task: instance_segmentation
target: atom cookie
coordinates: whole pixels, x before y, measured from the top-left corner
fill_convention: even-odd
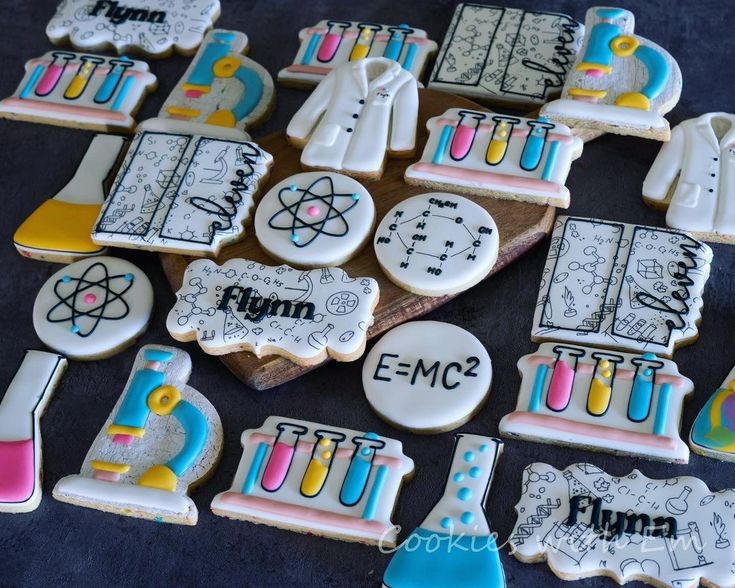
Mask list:
[[[403,324],[391,330],[381,338],[366,357],[362,372],[363,386],[367,400],[375,412],[392,425],[418,433],[437,433],[447,431],[462,425],[478,412],[489,394],[492,374],[490,357],[481,342],[470,333],[454,325],[433,321],[416,321]]]
[[[719,389],[715,391],[699,413],[691,430],[689,444],[696,453],[725,461],[735,461],[735,368],[733,368],[723,382]]]
[[[122,259],[103,256],[84,259],[63,268],[49,278],[37,295],[33,310],[33,324],[38,337],[49,347],[73,359],[88,360],[104,358],[119,352],[131,344],[147,328],[153,305],[153,289],[146,275],[133,264]]]
[[[207,477],[219,461],[223,442],[223,433],[219,415],[203,395],[186,384],[191,372],[191,361],[188,354],[176,348],[156,345],[147,345],[140,349],[123,393],[88,452],[79,474],[62,478],[53,489],[54,498],[63,502],[113,513],[161,522],[195,525],[198,517],[196,505],[186,494]]]
[[[186,269],[176,302],[168,316],[166,326],[172,337],[180,341],[196,340],[205,352],[218,355],[239,351],[249,351],[260,357],[271,354],[281,355],[300,365],[314,365],[330,357],[339,361],[353,361],[364,353],[366,333],[373,320],[373,311],[378,302],[379,290],[377,281],[367,277],[350,278],[342,269],[328,268],[300,271],[285,265],[269,266],[245,259],[232,259],[220,266],[210,260],[195,260]]]
[[[370,194],[360,183],[344,175],[325,172],[309,172],[292,176],[275,185],[261,200],[256,211],[254,225],[257,238],[264,250],[275,259],[297,267],[324,267],[340,265],[354,256],[368,242],[375,220],[375,208]]]
[[[429,193],[412,197],[398,204],[386,214],[377,228],[374,243],[375,252],[380,266],[390,280],[407,291],[426,296],[439,296],[459,293],[475,285],[489,274],[496,261],[499,248],[498,230],[490,214],[480,206],[463,197],[445,193]]]

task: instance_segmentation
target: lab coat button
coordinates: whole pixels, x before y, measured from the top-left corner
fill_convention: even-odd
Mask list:
[[[365,100],[364,99],[360,99],[359,102],[360,105],[365,104]]]
[[[350,133],[354,131],[353,130],[352,128],[348,128],[347,127],[346,132]]]
[[[352,115],[352,118],[355,119],[359,118],[359,115],[355,113],[355,114]]]

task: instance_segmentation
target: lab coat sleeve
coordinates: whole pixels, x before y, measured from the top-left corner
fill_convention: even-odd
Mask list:
[[[412,77],[400,87],[394,100],[392,112],[389,151],[393,152],[412,151],[415,147],[418,112],[418,90],[416,80]]]
[[[651,200],[661,201],[665,199],[674,180],[681,169],[683,161],[685,146],[685,137],[681,124],[673,129],[670,141],[664,143],[659,152],[644,181],[642,191],[644,197]]]
[[[306,140],[323,113],[326,111],[330,98],[335,91],[336,81],[336,71],[332,71],[321,81],[292,118],[287,127],[287,136],[301,140]]]

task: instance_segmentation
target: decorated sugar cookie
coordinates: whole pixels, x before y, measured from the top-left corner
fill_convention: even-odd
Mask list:
[[[735,461],[735,420],[733,410],[735,403],[735,368],[733,368],[727,376],[720,387],[713,393],[696,418],[690,434],[689,445],[696,453],[725,461]]]
[[[16,249],[22,256],[50,262],[69,263],[86,257],[103,254],[106,249],[91,240],[92,230],[105,198],[105,187],[116,167],[120,153],[126,141],[121,137],[109,135],[95,135],[75,174],[62,190],[35,210],[17,229],[13,238]]]
[[[41,502],[42,448],[40,422],[53,393],[66,369],[67,361],[62,355],[36,350],[26,350],[23,360],[0,400],[0,512],[20,513],[35,510]]]
[[[340,268],[324,268],[301,272],[286,265],[269,266],[245,259],[231,259],[220,266],[209,260],[195,260],[186,269],[176,303],[168,315],[166,326],[172,337],[180,341],[196,340],[205,352],[218,355],[239,351],[249,351],[260,357],[272,354],[281,355],[300,365],[313,365],[330,357],[339,361],[353,361],[364,353],[366,333],[373,320],[373,311],[378,302],[379,290],[377,281],[368,277],[351,278]]]
[[[297,267],[319,267],[338,266],[350,259],[362,248],[369,239],[375,222],[375,207],[369,193],[360,183],[345,175],[328,172],[306,172],[289,177],[272,187],[260,201],[255,216],[254,227],[259,243],[267,253],[276,259]]]
[[[635,581],[672,588],[695,588],[700,585],[722,587],[735,585],[735,490],[711,491],[702,480],[691,477],[651,479],[636,470],[623,477],[611,476],[595,465],[587,463],[573,464],[561,471],[544,463],[533,463],[524,470],[521,499],[515,507],[519,517],[508,541],[515,558],[530,563],[545,561],[558,577],[569,580],[606,575],[620,584]]]
[[[492,368],[490,358],[482,343],[470,333],[454,325],[435,321],[413,321],[397,326],[382,337],[366,357],[362,372],[362,380],[366,398],[375,412],[392,425],[418,433],[437,433],[453,429],[465,423],[479,411],[489,394],[492,377]]]
[[[553,12],[533,11],[497,6],[489,6],[471,3],[459,3],[456,8],[440,50],[428,84],[429,88],[468,97],[478,101],[508,104],[532,108],[558,96],[582,42],[584,27],[569,16]]]
[[[260,428],[245,430],[241,437],[243,452],[231,489],[215,496],[210,507],[216,515],[264,524],[295,531],[349,541],[393,547],[399,531],[390,520],[403,482],[414,473],[413,461],[403,454],[401,442],[370,433],[271,415]]]
[[[147,345],[140,349],[124,391],[87,454],[79,474],[64,477],[54,486],[53,497],[60,501],[117,514],[163,522],[191,525],[196,524],[199,512],[187,493],[206,478],[217,464],[221,455],[223,434],[219,415],[203,395],[186,384],[191,372],[191,361],[187,353],[175,348],[157,345]]]
[[[113,47],[121,55],[128,52],[139,52],[155,58],[165,57],[174,50],[178,53],[188,55],[193,53],[202,41],[204,35],[220,15],[220,0],[62,0],[46,28],[46,33],[51,43],[60,44],[70,42],[76,49],[97,51]]]
[[[702,296],[709,274],[713,253],[709,247],[686,234],[676,231],[595,219],[562,216],[557,219],[546,264],[543,271],[532,331],[533,341],[558,341],[581,345],[601,346],[633,352],[650,352],[670,358],[675,348],[697,340],[703,302]]]
[[[150,72],[147,64],[124,57],[114,58],[97,55],[56,50],[48,52],[41,57],[26,62],[24,76],[13,95],[0,101],[0,117],[61,126],[102,131],[128,132],[136,125],[133,116],[148,93],[157,88],[157,78]]]
[[[618,134],[638,136],[665,141],[670,137],[669,123],[663,116],[677,104],[681,93],[682,77],[678,64],[667,51],[654,43],[634,33],[635,21],[633,13],[622,8],[608,7],[592,7],[586,13],[584,42],[564,85],[561,98],[542,106],[541,115],[573,127],[589,128]]]
[[[570,193],[565,184],[572,162],[582,154],[583,140],[572,135],[570,129],[564,125],[551,123],[545,118],[532,119],[452,108],[442,115],[428,120],[429,137],[420,160],[406,168],[405,181],[410,184],[498,198],[516,200],[567,208],[570,203]]]
[[[698,238],[713,242],[735,243],[735,177],[731,170],[735,163],[735,115],[717,111],[684,121],[672,130],[671,140],[663,145],[644,182],[642,191],[645,202],[649,205],[667,210],[666,223],[669,227],[689,232]]]
[[[688,463],[689,450],[679,434],[683,401],[695,390],[692,381],[680,374],[675,363],[648,353],[637,355],[570,344],[543,343],[534,354],[523,356],[517,363],[522,380],[515,411],[501,418],[499,429],[503,436],[643,457],[677,463]]]
[[[325,77],[292,118],[286,130],[289,142],[302,150],[301,163],[304,169],[321,169],[337,171],[360,178],[378,179],[382,176],[386,157],[409,157],[414,154],[418,111],[418,88],[416,79],[396,61],[383,57],[373,57],[347,63],[336,68]]]
[[[38,337],[49,347],[77,360],[90,360],[108,357],[121,351],[134,342],[148,326],[153,304],[153,289],[147,276],[137,267],[124,259],[102,256],[83,259],[63,268],[51,276],[38,292],[33,309],[33,324]]]
[[[222,247],[245,236],[244,224],[249,220],[254,196],[266,179],[273,161],[272,156],[247,139],[241,130],[152,118],[140,125],[93,229],[92,238],[95,244],[181,253],[199,256],[217,254]]]
[[[235,127],[245,130],[265,121],[273,107],[274,91],[272,78],[265,68],[243,55],[248,49],[248,36],[241,32],[218,29],[208,32],[202,45],[181,79],[164,103],[159,113],[160,117],[226,127]]]
[[[455,437],[455,444],[443,494],[426,518],[403,542],[393,555],[383,577],[383,588],[411,588],[419,586],[466,588],[486,587],[491,588],[505,588],[505,575],[500,559],[496,533],[492,532],[485,513],[485,505],[496,465],[503,449],[503,442],[497,439],[473,434],[457,433]]]
[[[381,220],[375,234],[374,247],[378,262],[389,279],[404,289],[414,293],[429,296],[439,296],[458,293],[475,285],[489,274],[497,258],[499,247],[498,229],[489,213],[477,204],[463,197],[445,193],[428,193],[409,198],[397,204]]]
[[[383,57],[394,60],[418,79],[422,76],[428,60],[436,53],[437,47],[436,43],[428,38],[425,31],[404,24],[393,26],[368,22],[333,20],[322,20],[314,26],[302,29],[299,33],[300,46],[292,64],[279,72],[278,80],[282,85],[300,87],[310,87],[317,84],[336,67],[368,57]]]

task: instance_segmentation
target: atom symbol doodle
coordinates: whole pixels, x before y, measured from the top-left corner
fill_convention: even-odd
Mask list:
[[[295,184],[282,188],[277,195],[283,208],[275,212],[268,222],[269,227],[278,230],[287,230],[291,232],[291,241],[298,247],[306,247],[320,235],[341,237],[349,233],[349,225],[344,215],[359,203],[358,193],[335,193],[332,178],[325,176],[315,180],[307,189],[300,189]],[[326,229],[328,222],[330,227]]]
[[[54,284],[54,293],[59,301],[48,312],[46,318],[50,323],[62,323],[71,321],[72,325],[70,330],[81,337],[87,337],[91,335],[102,320],[122,320],[129,314],[130,308],[123,296],[134,284],[134,275],[129,273],[110,276],[106,265],[99,262],[87,268],[79,278],[65,275]],[[92,323],[83,330],[79,323],[82,318],[89,318]],[[117,282],[121,282],[120,286],[116,288]]]

